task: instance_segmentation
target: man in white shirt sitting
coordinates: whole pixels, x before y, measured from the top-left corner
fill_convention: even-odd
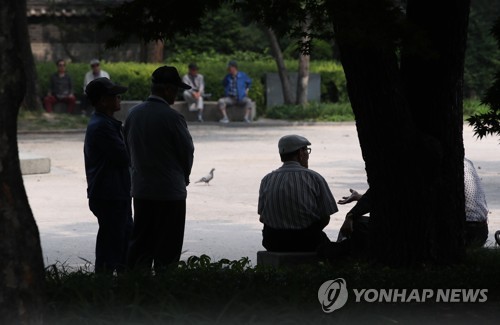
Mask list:
[[[199,67],[194,63],[190,63],[188,66],[188,74],[184,75],[182,81],[187,85],[191,86],[191,89],[183,91],[183,96],[186,102],[190,111],[198,111],[198,121],[203,123],[203,111],[204,105],[203,100],[204,88],[205,88],[203,75],[198,73]]]
[[[100,61],[97,59],[92,59],[90,62],[90,66],[91,70],[86,73],[85,75],[83,88],[84,90],[82,97],[82,115],[86,115],[88,106],[91,106],[89,101],[87,97],[86,98],[85,90],[88,84],[95,79],[103,77],[106,78],[110,79],[110,77],[109,73],[101,69],[100,65]]]

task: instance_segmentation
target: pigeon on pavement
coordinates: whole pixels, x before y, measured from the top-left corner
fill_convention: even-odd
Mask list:
[[[209,183],[213,178],[214,177],[213,173],[215,169],[216,168],[212,168],[208,175],[207,175],[203,177],[199,180],[194,183],[197,183],[204,182],[209,185]]]

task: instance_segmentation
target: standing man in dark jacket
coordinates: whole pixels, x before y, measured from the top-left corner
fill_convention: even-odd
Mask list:
[[[107,78],[97,78],[88,84],[85,90],[87,95],[95,109],[87,128],[84,147],[85,167],[87,177],[89,205],[90,209],[98,219],[99,227],[96,244],[96,251],[95,272],[105,272],[122,271],[126,264],[127,249],[133,222],[131,208],[129,160],[122,133],[122,127],[121,122],[113,118],[113,112],[120,110],[120,94],[125,92],[128,88],[116,85]]]
[[[163,66],[153,71],[152,78],[151,94],[146,101],[138,105],[131,110],[125,122],[125,137],[131,160],[132,194],[134,201],[134,226],[128,260],[129,266],[150,269],[153,263],[156,272],[171,264],[179,261],[183,244],[186,208],[187,187],[193,162],[194,145],[184,117],[169,106],[174,103],[179,88],[186,90],[192,88],[181,81],[176,67]]]

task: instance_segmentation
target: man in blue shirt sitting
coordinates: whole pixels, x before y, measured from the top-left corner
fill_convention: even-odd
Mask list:
[[[230,61],[228,64],[228,74],[223,78],[224,96],[218,100],[218,106],[222,113],[223,117],[220,121],[222,123],[228,123],[229,119],[226,112],[226,105],[237,105],[243,107],[245,110],[244,122],[250,123],[251,121],[250,114],[252,106],[252,101],[248,96],[248,92],[252,83],[251,78],[246,73],[239,71],[236,61]]]
[[[120,110],[120,94],[125,92],[128,88],[116,85],[104,77],[95,79],[86,86],[85,91],[95,110],[89,122],[86,133],[84,147],[85,168],[88,186],[87,190],[90,209],[97,218],[99,225],[96,243],[95,273],[110,273],[122,271],[125,266],[128,246],[133,224],[132,217],[130,191],[131,183],[129,169],[129,159],[122,133],[122,126],[121,122],[113,118],[113,112]]]

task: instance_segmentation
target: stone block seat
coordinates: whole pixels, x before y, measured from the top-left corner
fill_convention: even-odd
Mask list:
[[[41,174],[50,173],[51,166],[51,162],[50,158],[46,157],[39,156],[31,153],[20,152],[19,155],[20,160],[20,164],[22,175]]]
[[[203,119],[207,122],[217,122],[223,117],[217,106],[217,101],[205,101],[204,106]],[[121,100],[121,111],[115,112],[114,117],[121,121],[125,121],[129,111],[135,106],[143,102],[140,100]],[[187,121],[197,121],[197,117],[198,111],[190,111],[185,101],[176,101],[172,107],[183,115]],[[230,120],[235,122],[244,120],[245,111],[242,107],[236,106],[227,106],[226,111]],[[67,113],[67,107],[65,103],[56,103],[53,107],[53,111],[56,113]],[[81,114],[81,104],[78,100],[73,114]],[[250,116],[253,121],[256,116],[256,108],[255,103],[253,103]]]
[[[217,101],[205,101],[204,106],[203,117],[204,121],[218,121],[223,117],[217,105]],[[173,108],[180,112],[186,119],[186,121],[197,121],[198,111],[190,111],[186,102],[182,101],[176,101],[173,106]],[[227,106],[226,111],[231,122],[232,121],[244,121],[245,110],[244,108],[237,106]],[[253,103],[251,111],[250,116],[253,121],[256,115],[256,110],[255,103]]]
[[[204,106],[203,119],[207,122],[218,122],[222,117],[216,101],[205,101]],[[172,108],[178,111],[185,117],[186,121],[197,121],[197,117],[198,111],[189,111],[187,104],[183,101],[176,101],[172,106]],[[136,105],[141,103],[142,101],[125,100],[121,102],[121,110],[114,114],[115,118],[122,121],[125,121],[129,111]],[[230,120],[233,121],[243,121],[245,112],[243,108],[235,106],[228,106],[226,110]],[[254,119],[256,115],[256,108],[254,104],[251,111],[251,118]]]
[[[52,108],[54,113],[68,113],[67,106],[67,104],[63,102],[58,102],[54,104]],[[77,100],[74,109],[73,114],[81,114],[81,102]]]
[[[281,252],[261,251],[257,251],[257,265],[277,267],[286,266],[294,266],[306,264],[313,264],[318,262],[319,260],[318,256],[316,252]]]

